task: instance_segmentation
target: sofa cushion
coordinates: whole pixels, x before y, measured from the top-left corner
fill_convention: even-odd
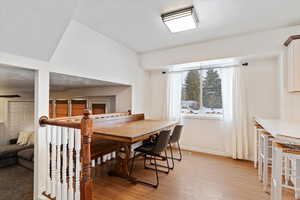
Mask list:
[[[9,157],[11,158],[1,159],[0,162],[0,168],[6,167],[17,164],[17,157]]]
[[[22,150],[17,153],[18,157],[28,161],[32,161],[32,160],[34,156],[34,148],[30,148],[28,149]]]
[[[3,159],[17,156],[17,153],[22,150],[27,149],[33,147],[31,146],[26,146],[14,144],[12,145],[1,145],[0,148],[0,160]]]

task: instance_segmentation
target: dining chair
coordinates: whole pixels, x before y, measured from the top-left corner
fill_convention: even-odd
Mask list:
[[[175,160],[181,161],[182,159],[182,154],[179,142],[182,133],[183,127],[183,125],[176,125],[174,129],[173,130],[172,135],[170,137],[169,146],[171,157],[167,156],[168,157],[163,157],[162,160],[171,159],[172,163],[172,165],[168,167],[169,169],[173,170],[175,165],[174,163],[174,159]],[[172,144],[177,144],[177,146],[179,154],[179,158],[175,158],[173,152]],[[160,167],[167,168],[167,166],[161,165],[157,165]],[[151,162],[150,161],[151,165],[155,165],[153,164],[155,163]]]
[[[166,150],[169,143],[171,130],[167,130],[165,131],[161,131],[159,135],[156,140],[152,143],[146,143],[139,147],[135,149],[130,171],[130,176],[132,176],[132,172],[134,167],[135,158],[141,155],[145,156],[144,157],[144,168],[147,169],[154,170],[156,175],[156,184],[153,184],[148,182],[137,180],[136,182],[151,186],[157,189],[159,185],[159,181],[158,172],[162,172],[168,174],[170,169],[169,167],[169,163],[168,159],[165,159],[167,163],[167,171],[162,170],[158,169],[157,161],[157,157],[158,158],[162,159],[163,157],[167,157],[167,153]],[[154,160],[154,164],[155,168],[150,167],[146,165],[147,158],[148,159]],[[164,152],[164,156],[160,155]],[[149,156],[151,157],[149,159],[148,155]],[[137,154],[140,153],[140,155]]]
[[[178,148],[179,156],[179,158],[175,158],[173,155],[172,159],[175,160],[181,161],[182,159],[182,154],[179,141],[182,133],[183,127],[183,125],[176,125],[170,138],[170,147],[171,155],[173,154],[172,145],[176,143]]]

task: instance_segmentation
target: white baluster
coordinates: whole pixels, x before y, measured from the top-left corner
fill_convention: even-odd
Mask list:
[[[73,175],[73,168],[74,170],[73,163],[73,155],[74,145],[75,129],[69,129],[69,142],[68,146],[69,156],[69,175],[68,182],[69,180],[68,189],[68,200],[74,200],[74,191],[73,186],[74,188]]]
[[[111,160],[111,155],[113,154],[110,153],[108,154],[107,155],[107,160]]]
[[[62,127],[57,127],[57,134],[56,138],[57,142],[56,144],[57,152],[57,162],[56,181],[56,198],[57,200],[61,200],[61,141],[62,133],[61,135],[62,129]]]
[[[63,159],[62,172],[62,197],[61,195],[62,200],[67,200],[68,193],[67,178],[67,153],[68,135],[69,129],[67,128],[63,128],[62,133],[62,140],[63,150],[62,155]]]
[[[81,141],[81,131],[79,129],[75,129],[75,145],[76,159],[76,163],[75,180],[75,200],[80,200],[80,172],[81,168],[80,159]]]
[[[52,133],[51,142],[51,147],[52,151],[51,156],[51,175],[52,181],[51,194],[51,198],[57,197],[56,196],[56,134],[57,130],[55,126],[51,126]]]
[[[112,152],[112,158],[115,159],[116,157],[116,152],[114,152],[116,151]]]
[[[98,157],[97,160],[97,164],[100,165],[101,165],[101,157]]]
[[[104,164],[106,161],[106,157],[107,159],[106,155],[103,155],[102,158],[102,163]]]
[[[46,189],[46,193],[47,195],[51,194],[51,172],[50,167],[51,155],[50,151],[51,145],[51,126],[46,126],[46,138],[47,142],[46,140],[47,150],[47,174]]]

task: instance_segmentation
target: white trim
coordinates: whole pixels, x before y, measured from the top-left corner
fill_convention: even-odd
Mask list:
[[[213,114],[189,114],[183,113],[182,115],[183,119],[192,119],[207,120],[223,120],[223,115]]]
[[[225,152],[212,150],[199,148],[199,147],[185,145],[181,145],[181,147],[183,150],[187,150],[197,152],[210,154],[215,155],[227,157],[231,157],[230,156],[229,154]]]

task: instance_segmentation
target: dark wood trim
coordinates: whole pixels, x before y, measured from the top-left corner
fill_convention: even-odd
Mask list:
[[[91,144],[93,132],[93,121],[90,117],[91,112],[90,111],[86,109],[84,112],[84,116],[81,121],[81,127],[82,143],[81,156],[82,168],[80,186],[80,190],[81,200],[91,200],[92,198],[93,187],[93,183],[91,175]]]
[[[285,42],[284,45],[287,46],[294,40],[299,39],[300,39],[300,35],[294,35],[290,36]]]
[[[39,122],[40,126],[50,125],[59,126],[65,127],[72,128],[80,129],[80,122],[68,121],[66,120],[62,121],[61,119],[61,121],[53,119],[50,119],[46,116],[42,116],[41,118],[40,116]]]

